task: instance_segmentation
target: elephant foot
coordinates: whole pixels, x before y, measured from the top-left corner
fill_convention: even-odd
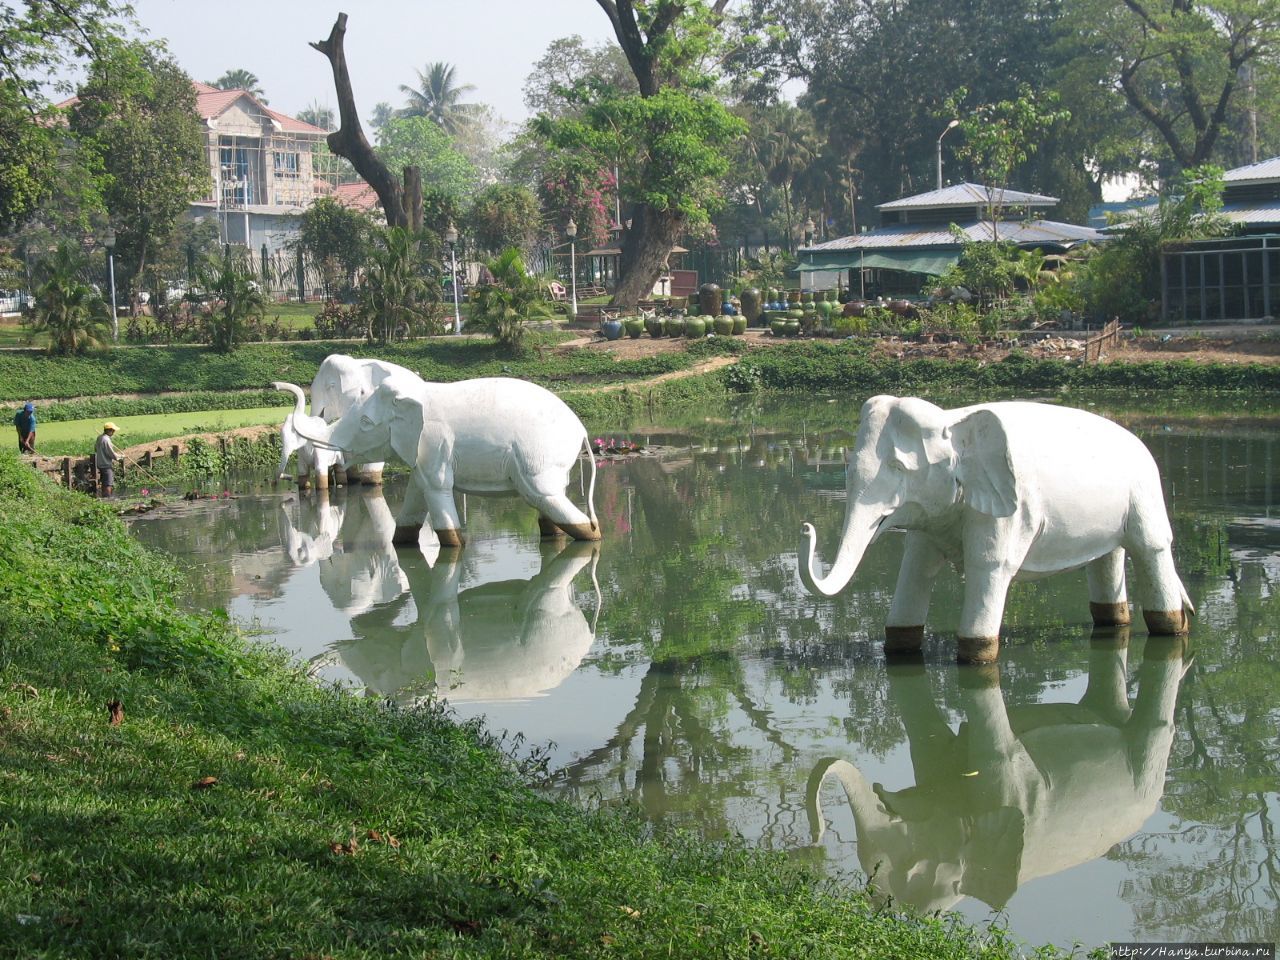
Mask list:
[[[910,626],[886,626],[885,628],[884,652],[889,656],[901,656],[919,653],[922,646],[924,635],[924,625]]]
[[[402,546],[418,546],[421,529],[418,525],[406,525],[408,526],[396,525],[392,539],[393,545]]]
[[[358,468],[347,472],[349,483],[360,483],[367,486],[380,486],[383,482],[383,474],[382,470],[367,470]]]
[[[459,530],[453,529],[435,530],[441,548],[460,548],[464,546],[464,539]]]
[[[327,473],[317,473],[315,477],[315,489],[320,490],[327,490],[329,487],[329,477]]]
[[[1130,612],[1128,604],[1124,602],[1118,603],[1102,603],[1090,601],[1089,608],[1095,626],[1105,627],[1126,625],[1130,623]]]
[[[1155,636],[1175,636],[1188,633],[1190,626],[1190,618],[1185,609],[1165,611],[1149,610],[1143,609],[1143,617],[1150,635]]]
[[[556,525],[574,539],[581,541],[598,541],[602,538],[598,524],[583,524],[565,523]]]
[[[306,475],[302,475],[297,478],[297,486],[300,491],[305,491],[310,489],[310,478]]]
[[[538,518],[538,524],[540,535],[543,539],[552,539],[566,536],[565,532],[552,521],[547,518],[540,515]]]
[[[995,662],[998,658],[999,650],[999,636],[992,637],[958,637],[957,661],[961,663],[971,663],[978,664]]]

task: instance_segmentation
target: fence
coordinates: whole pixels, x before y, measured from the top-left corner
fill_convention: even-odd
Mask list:
[[[1121,326],[1118,319],[1114,319],[1106,324],[1100,333],[1087,339],[1085,343],[1085,352],[1084,359],[1086,363],[1099,362],[1104,348],[1118,345]]]

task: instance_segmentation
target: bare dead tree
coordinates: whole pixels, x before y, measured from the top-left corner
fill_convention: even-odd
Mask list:
[[[416,233],[422,228],[423,210],[420,169],[416,166],[405,166],[402,183],[377,155],[365,136],[356,110],[353,91],[344,51],[347,15],[339,12],[328,39],[309,44],[329,60],[333,74],[339,110],[339,128],[328,135],[326,142],[333,153],[349,160],[361,176],[372,186],[382,206],[389,226],[407,227]]]

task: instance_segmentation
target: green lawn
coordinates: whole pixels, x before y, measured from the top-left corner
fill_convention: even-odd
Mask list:
[[[159,439],[209,432],[225,431],[245,426],[282,423],[288,411],[285,407],[237,409],[172,414],[111,417],[119,428],[114,442],[119,449]],[[64,456],[87,455],[92,451],[95,438],[102,432],[103,418],[95,418],[39,424],[37,431],[37,446],[40,453],[47,456]]]

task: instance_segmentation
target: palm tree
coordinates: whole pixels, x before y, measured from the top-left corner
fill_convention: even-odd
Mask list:
[[[224,90],[243,90],[254,96],[264,105],[268,103],[260,84],[259,78],[249,70],[241,68],[227,70],[218,80],[214,81],[211,85]]]
[[[544,296],[545,285],[539,278],[529,275],[519,250],[512,246],[486,265],[494,277],[494,283],[481,286],[475,292],[471,316],[475,326],[491,331],[500,345],[513,352],[519,350],[527,323],[550,318],[550,307]]]
[[[416,88],[401,84],[400,89],[407,97],[406,105],[398,114],[407,117],[427,117],[435,121],[448,135],[453,136],[476,119],[479,105],[461,102],[461,96],[476,89],[472,84],[455,85],[455,66],[442,62],[427,63],[426,72],[416,71],[420,85]]]
[[[420,237],[404,227],[389,227],[371,252],[359,293],[357,312],[367,324],[367,339],[372,343],[387,343],[397,339],[405,339],[436,317],[437,302],[423,269]]]
[[[297,119],[328,131],[335,130],[335,112],[333,108],[318,101],[313,101],[296,115]]]
[[[212,346],[220,353],[231,353],[243,340],[251,321],[262,319],[267,302],[248,262],[239,262],[230,255],[224,255],[220,260],[216,259],[206,265],[200,276],[200,282],[214,299],[213,310],[208,319]]]
[[[79,354],[92,347],[104,346],[110,338],[110,309],[96,290],[81,280],[83,258],[73,246],[63,242],[44,266],[45,280],[36,290],[30,313],[32,333],[48,335],[48,352],[55,354]]]
[[[780,105],[771,119],[770,129],[766,136],[766,167],[770,182],[782,189],[787,226],[788,248],[790,249],[794,234],[794,215],[792,199],[792,189],[797,179],[817,158],[818,148],[816,134],[811,117],[800,109],[789,105]]]

